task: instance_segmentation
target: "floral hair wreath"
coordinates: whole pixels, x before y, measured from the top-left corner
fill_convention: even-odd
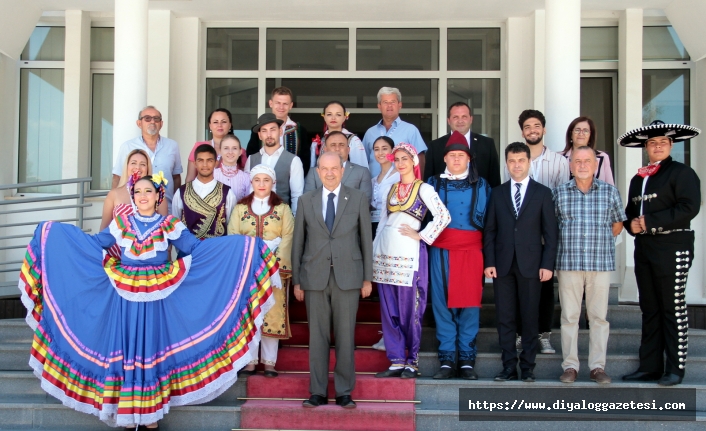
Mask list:
[[[128,183],[129,184],[131,197],[134,203],[134,188],[136,183],[141,180],[145,179],[151,181],[155,187],[158,193],[158,197],[156,205],[158,207],[160,206],[164,199],[166,188],[168,181],[164,176],[163,172],[159,171],[158,173],[152,175],[148,175],[141,177],[136,172],[132,175]]]

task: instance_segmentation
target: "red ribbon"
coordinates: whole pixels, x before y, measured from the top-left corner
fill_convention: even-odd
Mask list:
[[[315,153],[317,157],[320,155],[321,145],[322,147],[322,142],[320,136],[317,134],[315,138],[311,141],[316,144],[316,146]]]
[[[655,164],[639,168],[637,174],[643,178],[647,176],[651,176],[657,173],[661,165],[662,164]]]

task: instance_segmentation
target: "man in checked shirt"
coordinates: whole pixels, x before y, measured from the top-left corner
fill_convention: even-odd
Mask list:
[[[606,320],[608,305],[610,281],[610,271],[615,270],[615,246],[614,239],[622,230],[626,217],[617,188],[593,177],[598,165],[595,150],[583,145],[571,154],[570,166],[574,179],[558,186],[553,191],[556,215],[559,226],[559,241],[556,266],[559,284],[559,294],[561,306],[561,339],[564,371],[560,378],[563,383],[574,383],[579,369],[577,346],[579,321],[584,290],[586,298],[586,307],[590,330],[589,355],[590,379],[600,384],[610,383],[611,379],[605,372],[606,353],[609,333],[609,324]]]

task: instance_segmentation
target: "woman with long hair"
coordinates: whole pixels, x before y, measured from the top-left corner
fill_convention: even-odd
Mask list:
[[[595,150],[598,163],[598,167],[595,174],[595,177],[611,185],[614,185],[614,180],[609,158],[608,154],[595,148],[596,142],[596,129],[595,124],[590,117],[580,116],[572,121],[566,131],[566,144],[564,150],[559,152],[570,160],[572,151],[582,146],[587,146]],[[569,178],[573,178],[572,174]]]
[[[207,119],[208,127],[212,137],[210,140],[197,142],[194,145],[188,157],[188,162],[186,174],[186,182],[192,181],[196,178],[197,172],[195,162],[195,151],[197,147],[203,144],[209,144],[215,148],[217,152],[217,162],[220,162],[221,156],[221,140],[227,135],[233,133],[232,126],[232,115],[229,110],[222,108],[217,108],[210,113]]]
[[[331,132],[337,131],[343,133],[348,139],[349,146],[350,150],[349,157],[350,162],[368,168],[368,161],[365,149],[362,142],[358,136],[344,128],[345,123],[348,119],[350,115],[343,104],[338,101],[332,101],[326,104],[321,114],[325,121],[323,136],[318,135],[312,140],[311,151],[311,167],[316,166],[316,162],[320,154],[323,150],[326,138]]]
[[[386,206],[382,212],[373,246],[373,281],[377,282],[380,300],[383,335],[387,356],[391,363],[389,369],[376,374],[376,377],[416,378],[418,374],[418,356],[421,339],[421,323],[427,301],[428,273],[427,245],[431,245],[451,220],[449,213],[433,187],[421,181],[418,155],[416,150],[411,144],[399,143],[388,157],[392,159],[400,175],[400,181],[394,184],[387,195]],[[428,211],[434,217],[423,230],[421,226]]]
[[[116,216],[107,228],[95,235],[87,235],[76,226],[54,222],[40,222],[28,247],[20,278],[22,301],[28,311],[26,321],[35,332],[29,363],[44,390],[67,406],[84,413],[92,414],[111,426],[157,429],[157,423],[172,407],[208,402],[224,392],[237,380],[237,371],[251,361],[264,316],[273,304],[272,286],[278,284],[277,261],[262,239],[238,235],[198,240],[177,217],[160,215],[156,210],[164,199],[166,182],[161,173],[137,179],[130,190],[136,209],[133,214]],[[185,256],[174,261],[169,260],[168,248],[173,243]],[[117,244],[122,252],[119,258],[105,256],[104,251]]]
[[[109,191],[104,201],[100,229],[104,230],[117,215],[128,215],[133,213],[135,207],[129,191],[134,179],[143,177],[152,174],[152,164],[150,159],[145,151],[137,148],[129,153],[123,168],[122,174],[117,187],[113,190]],[[167,202],[163,201],[157,209],[158,214],[166,216],[169,210]]]
[[[384,210],[388,192],[392,185],[400,181],[400,175],[392,162],[388,157],[392,152],[395,145],[393,140],[389,137],[381,136],[373,143],[373,151],[375,158],[381,166],[381,173],[372,177],[373,190],[373,194],[371,202],[371,218],[373,229],[373,235],[375,236],[382,211]]]
[[[276,176],[275,171],[263,164],[254,167],[250,172],[253,192],[240,200],[234,209],[228,227],[228,235],[238,234],[262,238],[274,254],[278,262],[283,288],[274,290],[275,304],[265,317],[260,344],[260,362],[264,364],[264,377],[277,377],[276,365],[279,339],[290,339],[288,288],[291,277],[291,251],[294,228],[294,218],[288,205],[281,200],[274,191]],[[258,361],[256,348],[253,359],[239,374],[243,375],[253,375]]]

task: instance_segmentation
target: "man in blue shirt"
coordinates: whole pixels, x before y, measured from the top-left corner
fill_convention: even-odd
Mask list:
[[[163,125],[163,119],[161,113],[153,106],[147,106],[140,111],[136,124],[141,130],[141,136],[135,138],[125,142],[121,145],[112,171],[113,175],[112,188],[117,187],[127,156],[132,150],[139,149],[146,151],[151,160],[154,174],[162,171],[164,176],[169,180],[165,194],[168,203],[168,207],[171,211],[173,192],[181,186],[181,175],[183,171],[177,142],[160,135],[159,133]]]
[[[402,107],[401,94],[398,88],[391,87],[382,87],[377,94],[378,104],[377,106],[382,115],[382,120],[367,130],[365,134],[362,142],[368,156],[370,173],[373,177],[380,173],[381,168],[379,164],[375,159],[373,152],[373,145],[375,140],[381,136],[388,136],[397,144],[404,142],[413,145],[418,152],[420,172],[424,172],[425,162],[425,152],[427,147],[417,127],[400,119],[399,112]]]

